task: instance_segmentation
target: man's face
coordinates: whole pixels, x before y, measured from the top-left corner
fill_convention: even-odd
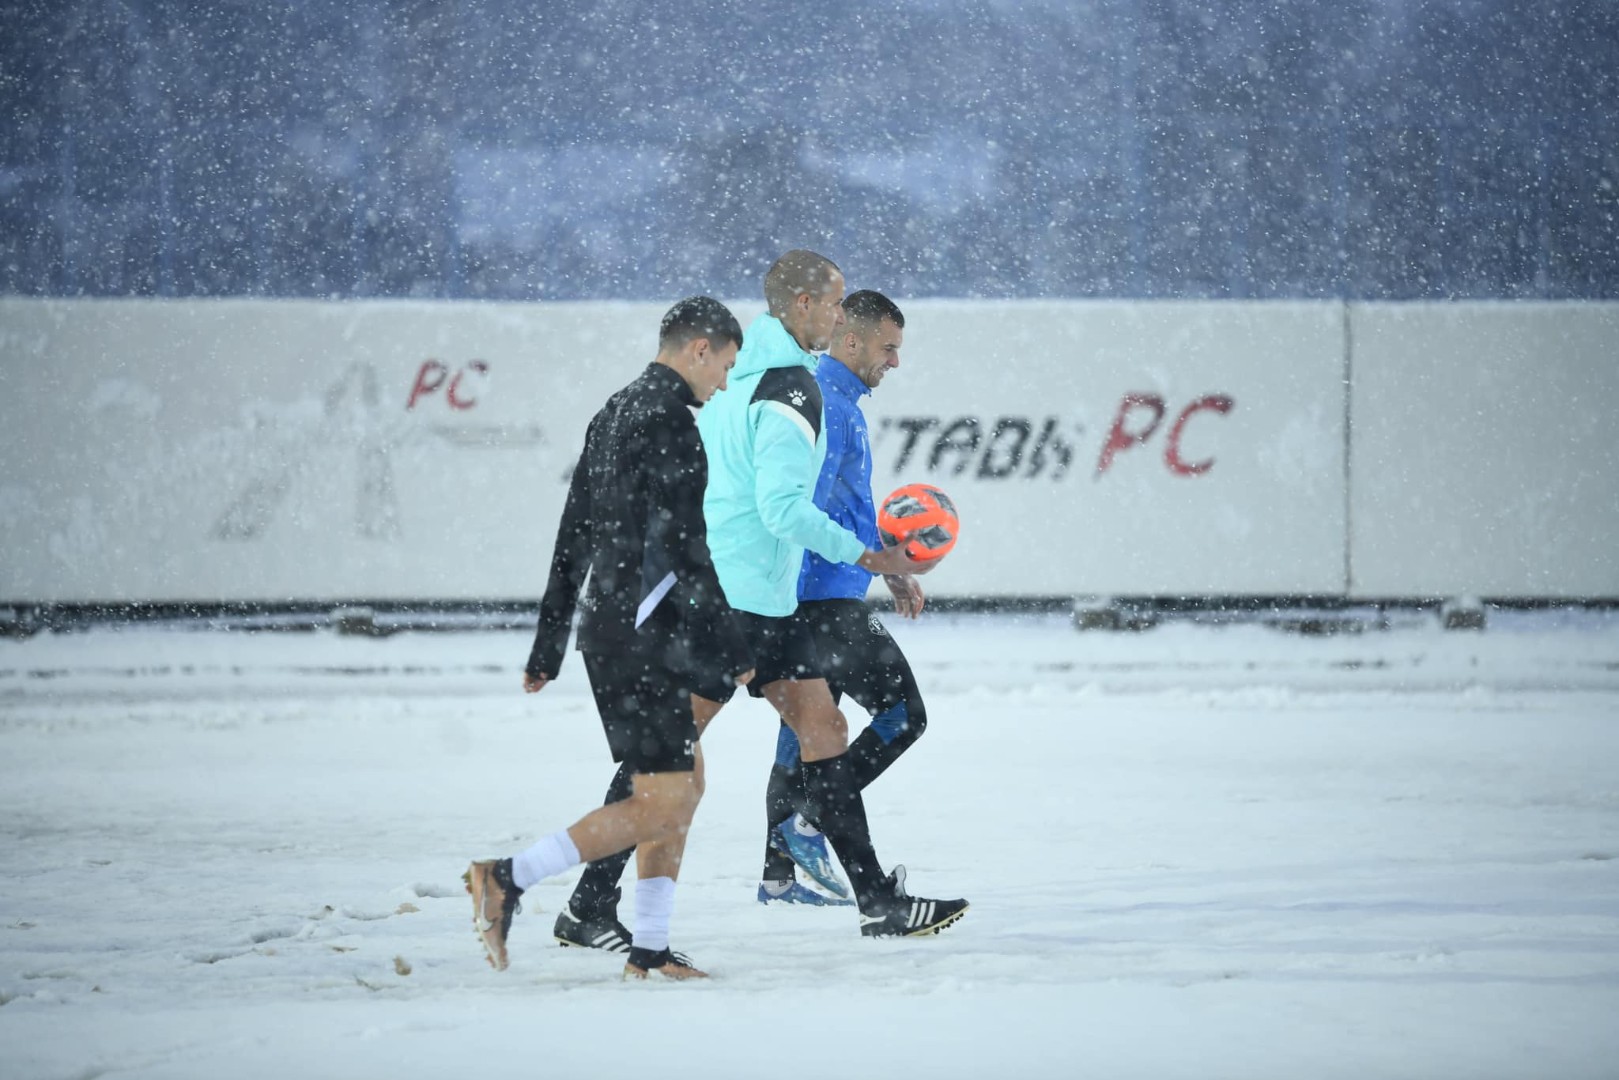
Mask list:
[[[827,348],[833,340],[836,332],[846,322],[842,305],[845,283],[842,275],[834,271],[820,294],[806,294],[800,297],[800,302],[808,301],[809,307],[805,327],[807,351],[818,352]]]
[[[864,332],[854,331],[848,335],[855,343],[847,366],[870,388],[876,389],[888,370],[899,367],[903,331],[891,318],[885,317],[875,327]]]
[[[688,347],[693,350],[693,356],[691,390],[700,403],[705,403],[717,392],[726,388],[728,375],[736,360],[738,348],[734,342],[726,341],[716,346],[713,339],[695,339]]]

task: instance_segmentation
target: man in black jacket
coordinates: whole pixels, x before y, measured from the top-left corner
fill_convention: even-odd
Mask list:
[[[466,875],[477,929],[492,967],[507,967],[506,938],[522,891],[577,864],[635,848],[637,857],[636,924],[625,974],[643,978],[653,969],[675,979],[704,975],[668,946],[668,928],[685,836],[702,792],[701,761],[690,691],[713,682],[744,684],[752,677],[752,659],[727,606],[711,562],[702,508],[708,468],[692,410],[724,387],[743,335],[729,309],[701,295],[678,302],[661,321],[658,356],[637,379],[613,395],[591,421],[563,510],[535,641],[525,670],[524,689],[536,693],[558,675],[575,609],[581,610],[578,645],[610,746],[626,794],[602,806],[511,858],[473,862]]]

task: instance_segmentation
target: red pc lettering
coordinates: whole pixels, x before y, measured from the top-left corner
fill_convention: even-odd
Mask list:
[[[448,368],[439,361],[430,359],[423,362],[418,372],[407,402],[407,411],[413,410],[418,400],[424,396],[435,393],[443,384],[449,373]]]
[[[1186,425],[1191,417],[1200,411],[1212,411],[1223,415],[1229,413],[1235,405],[1233,399],[1227,395],[1216,394],[1203,397],[1191,403],[1179,414],[1170,431],[1164,457],[1167,466],[1171,472],[1181,476],[1194,476],[1207,472],[1214,464],[1213,458],[1191,463],[1185,462],[1180,456],[1180,443]]]
[[[476,406],[477,402],[476,398],[462,398],[459,394],[460,387],[463,377],[469,370],[480,376],[487,375],[489,368],[488,364],[481,360],[473,360],[465,368],[458,370],[451,382],[446,394],[446,400],[451,408],[458,411],[468,410]]]
[[[1143,443],[1153,435],[1164,417],[1165,405],[1163,398],[1156,394],[1138,393],[1127,393],[1122,399],[1107,439],[1102,449],[1094,476],[1099,479],[1110,467],[1116,454],[1133,446]],[[1150,410],[1151,416],[1144,426],[1132,431],[1127,426],[1131,413],[1138,409]]]

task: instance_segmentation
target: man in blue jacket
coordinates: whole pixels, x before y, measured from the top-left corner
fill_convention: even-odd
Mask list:
[[[703,509],[716,575],[752,653],[757,671],[748,691],[769,701],[799,743],[799,776],[807,818],[819,825],[849,876],[865,937],[933,934],[962,916],[966,900],[931,900],[908,896],[903,866],[884,875],[874,851],[861,792],[864,772],[850,759],[847,722],[833,698],[811,624],[796,617],[799,579],[806,549],[831,564],[853,564],[868,573],[908,577],[925,569],[897,548],[885,549],[816,506],[813,495],[827,451],[821,386],[816,380],[817,352],[828,347],[844,322],[842,273],[832,261],[811,251],[793,250],[780,257],[764,278],[768,312],[751,323],[727,386],[703,408],[698,421],[710,467]],[[722,703],[732,690],[723,686],[697,692]],[[700,726],[720,707],[696,710]]]
[[[872,721],[852,743],[845,759],[854,783],[864,790],[926,731],[926,715],[920,691],[905,656],[865,601],[874,573],[856,564],[832,562],[808,550],[798,580],[799,605],[794,618],[809,625],[835,701],[847,694],[872,715]],[[870,546],[880,546],[871,482],[872,461],[866,419],[859,404],[898,363],[905,318],[896,304],[882,293],[868,290],[852,293],[843,303],[846,321],[828,353],[821,356],[815,374],[824,399],[826,455],[813,496],[815,505]],[[847,895],[827,855],[824,837],[795,810],[802,799],[797,787],[799,744],[791,729],[783,723],[767,789],[767,845],[758,901],[842,905],[852,901],[831,899],[795,881],[795,861],[838,897]],[[885,579],[901,617],[917,617],[926,600],[915,576],[889,574]]]

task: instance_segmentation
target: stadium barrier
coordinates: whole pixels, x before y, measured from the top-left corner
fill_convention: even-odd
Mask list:
[[[1306,597],[1331,601],[1472,596],[1522,600],[1619,599],[1619,470],[1612,417],[1619,414],[1619,304],[909,300],[901,366],[867,402],[876,489],[927,480],[947,490],[963,511],[963,539],[927,585],[937,598],[1143,597],[1164,599]],[[1,299],[0,316],[0,605],[459,605],[539,594],[570,470],[591,412],[653,356],[661,303],[562,303],[66,300]],[[760,305],[735,304],[744,326]]]

